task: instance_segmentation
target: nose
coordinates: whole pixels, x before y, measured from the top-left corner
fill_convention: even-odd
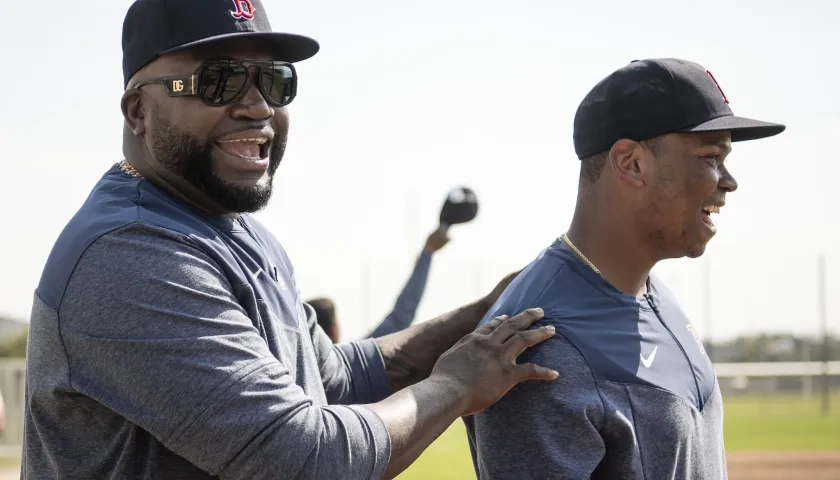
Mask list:
[[[738,184],[734,177],[728,170],[726,167],[722,167],[721,174],[719,181],[719,187],[727,192],[733,192],[738,189]]]
[[[260,91],[255,82],[251,81],[246,90],[239,100],[231,109],[230,113],[232,118],[237,119],[254,120],[258,120],[262,121],[270,119],[274,116],[275,110],[266,100]]]

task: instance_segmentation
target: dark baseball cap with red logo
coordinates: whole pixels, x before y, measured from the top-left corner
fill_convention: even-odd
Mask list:
[[[732,142],[758,139],[776,135],[786,130],[784,125],[735,116],[730,108],[728,99],[710,71],[697,63],[673,58],[635,60],[601,80],[586,96],[578,108],[574,120],[574,144],[578,158],[583,159],[609,150],[616,141],[623,139],[642,141],[670,133],[730,131]]]
[[[253,38],[267,43],[275,50],[277,60],[296,62],[310,58],[318,52],[319,44],[311,38],[294,34],[273,32],[266,13],[260,0],[136,0],[129,9],[124,20],[122,38],[124,85],[140,69],[162,55],[197,46],[234,38]]]

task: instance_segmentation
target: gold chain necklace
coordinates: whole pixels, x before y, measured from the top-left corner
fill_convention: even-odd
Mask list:
[[[565,233],[562,236],[563,241],[581,258],[584,262],[598,274],[601,275],[601,273],[597,267],[574,245]]]
[[[131,165],[125,160],[122,160],[119,164],[120,170],[129,175],[135,177],[142,178],[142,175]]]

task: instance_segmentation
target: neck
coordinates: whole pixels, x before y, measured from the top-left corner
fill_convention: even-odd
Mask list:
[[[196,209],[209,214],[235,218],[237,214],[225,211],[221,206],[209,199],[197,188],[185,181],[173,175],[160,167],[156,168],[141,157],[134,156],[125,160],[130,165],[144,178],[182,202]]]
[[[646,283],[651,270],[657,261],[646,249],[634,227],[632,215],[617,215],[614,208],[608,208],[599,198],[583,198],[579,195],[575,213],[567,235],[581,253],[592,262],[606,280],[621,292],[635,296],[646,293]]]

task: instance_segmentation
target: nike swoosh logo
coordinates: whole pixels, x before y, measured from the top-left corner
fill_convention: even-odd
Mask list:
[[[657,347],[656,345],[650,354],[647,358],[644,357],[640,351],[640,354],[641,362],[645,368],[650,368],[653,362],[658,349],[658,345]]]
[[[259,277],[260,274],[263,273],[263,269],[262,268],[258,266],[258,269],[254,272],[253,273],[254,277]]]

